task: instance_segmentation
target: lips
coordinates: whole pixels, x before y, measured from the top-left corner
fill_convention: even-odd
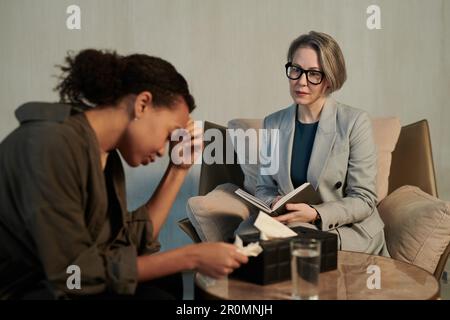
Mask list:
[[[305,92],[299,91],[295,91],[296,95],[307,95],[310,94]]]

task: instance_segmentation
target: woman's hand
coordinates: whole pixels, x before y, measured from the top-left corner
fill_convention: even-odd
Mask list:
[[[286,209],[291,212],[279,216],[274,218],[283,223],[300,222],[304,222],[308,223],[314,221],[317,217],[318,213],[315,209],[304,203],[291,203],[286,205]]]
[[[217,243],[202,243],[193,245],[193,250],[194,268],[202,274],[215,278],[220,278],[226,276],[243,263],[248,263],[248,257],[238,252],[236,247],[231,244],[220,242]]]
[[[195,162],[198,157],[201,156],[203,148],[203,129],[198,127],[194,127],[195,121],[190,117],[185,129],[176,129],[179,130],[183,130],[183,141],[170,141],[169,150],[169,155],[171,159],[171,165],[179,169],[183,169],[188,170]]]

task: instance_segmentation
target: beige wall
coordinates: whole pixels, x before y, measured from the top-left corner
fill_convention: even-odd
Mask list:
[[[61,62],[67,50],[77,50],[88,47],[116,49],[120,53],[144,52],[162,57],[172,62],[188,79],[199,106],[193,115],[198,119],[225,123],[234,117],[261,117],[291,103],[283,68],[287,47],[292,39],[302,33],[312,30],[327,32],[336,38],[342,47],[348,65],[348,81],[335,96],[344,103],[367,110],[374,116],[396,115],[406,124],[425,118],[430,121],[439,190],[442,199],[450,200],[450,13],[450,0],[399,0],[393,1],[361,0],[329,1],[285,0],[161,0],[157,1],[91,0],[66,1],[56,0],[0,0],[0,140],[17,125],[12,112],[21,103],[31,100],[54,100],[58,97],[52,90],[56,82],[54,65]],[[164,165],[163,161],[151,167],[127,171],[131,204],[136,205],[151,193]],[[184,204],[187,197],[195,193],[198,168],[195,168],[183,189],[180,200],[174,207],[172,221],[184,215]],[[77,3],[81,8],[82,30],[66,30],[66,6]],[[369,30],[366,26],[366,9],[372,3],[381,7],[381,30]],[[170,227],[162,236],[172,244],[182,240],[176,229]]]

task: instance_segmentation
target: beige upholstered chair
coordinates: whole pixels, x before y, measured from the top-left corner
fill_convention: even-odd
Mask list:
[[[433,196],[438,197],[438,193],[437,189],[429,128],[427,120],[423,120],[402,127],[398,142],[392,156],[392,160],[389,181],[389,193],[404,185],[409,185],[416,186],[425,192]],[[434,272],[434,276],[439,280],[441,277],[450,253],[450,242],[442,255]]]
[[[398,141],[392,156],[391,168],[389,178],[389,194],[399,187],[406,185],[416,186],[425,192],[433,196],[437,197],[437,191],[431,145],[428,123],[425,119],[421,121],[402,127]],[[201,170],[199,190],[199,195],[205,195],[214,189],[218,185],[229,182],[242,187],[244,179],[244,175],[239,164],[235,160],[234,164],[202,164]],[[179,221],[180,228],[187,233],[194,242],[200,242],[200,238],[188,218]],[[441,256],[438,264],[434,272],[435,278],[440,279],[450,252],[450,244],[448,244],[445,251]],[[225,127],[209,122],[205,122],[205,130],[212,128],[220,130],[225,138]],[[223,154],[226,155],[226,146],[224,146]]]
[[[428,194],[438,197],[435,175],[434,165],[432,155],[432,150],[429,129],[427,120],[423,120],[402,127],[398,142],[392,155],[392,160],[389,181],[389,193],[404,185],[411,185],[416,186]]]
[[[186,218],[179,220],[177,223],[181,230],[183,230],[191,239],[195,243],[200,243],[201,241],[195,229],[192,224],[188,218]]]

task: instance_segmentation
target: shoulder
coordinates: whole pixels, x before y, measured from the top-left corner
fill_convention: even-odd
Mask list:
[[[39,148],[46,148],[62,152],[70,150],[83,150],[87,148],[88,144],[82,133],[77,129],[79,128],[73,126],[70,118],[62,123],[46,122],[28,129],[30,135],[32,133],[38,135],[35,142]]]
[[[367,111],[344,104],[336,101],[336,118],[337,126],[342,129],[345,129],[345,131],[352,131],[356,128],[360,128],[361,127],[370,129],[371,125],[371,119],[369,114]]]
[[[337,117],[343,121],[343,120],[350,121],[356,121],[356,119],[361,118],[369,118],[369,113],[364,110],[344,104],[336,101]]]
[[[28,157],[30,162],[36,165],[40,163],[46,164],[72,159],[69,163],[79,162],[83,162],[83,158],[87,155],[88,143],[81,132],[77,128],[73,126],[70,118],[64,122],[44,121],[31,121],[22,124],[7,137],[1,144],[2,153],[8,154],[10,158],[19,157]]]
[[[264,118],[264,126],[265,128],[270,127],[279,127],[281,123],[285,122],[284,121],[292,119],[292,115],[295,115],[296,107],[295,103],[289,106],[270,114]]]

